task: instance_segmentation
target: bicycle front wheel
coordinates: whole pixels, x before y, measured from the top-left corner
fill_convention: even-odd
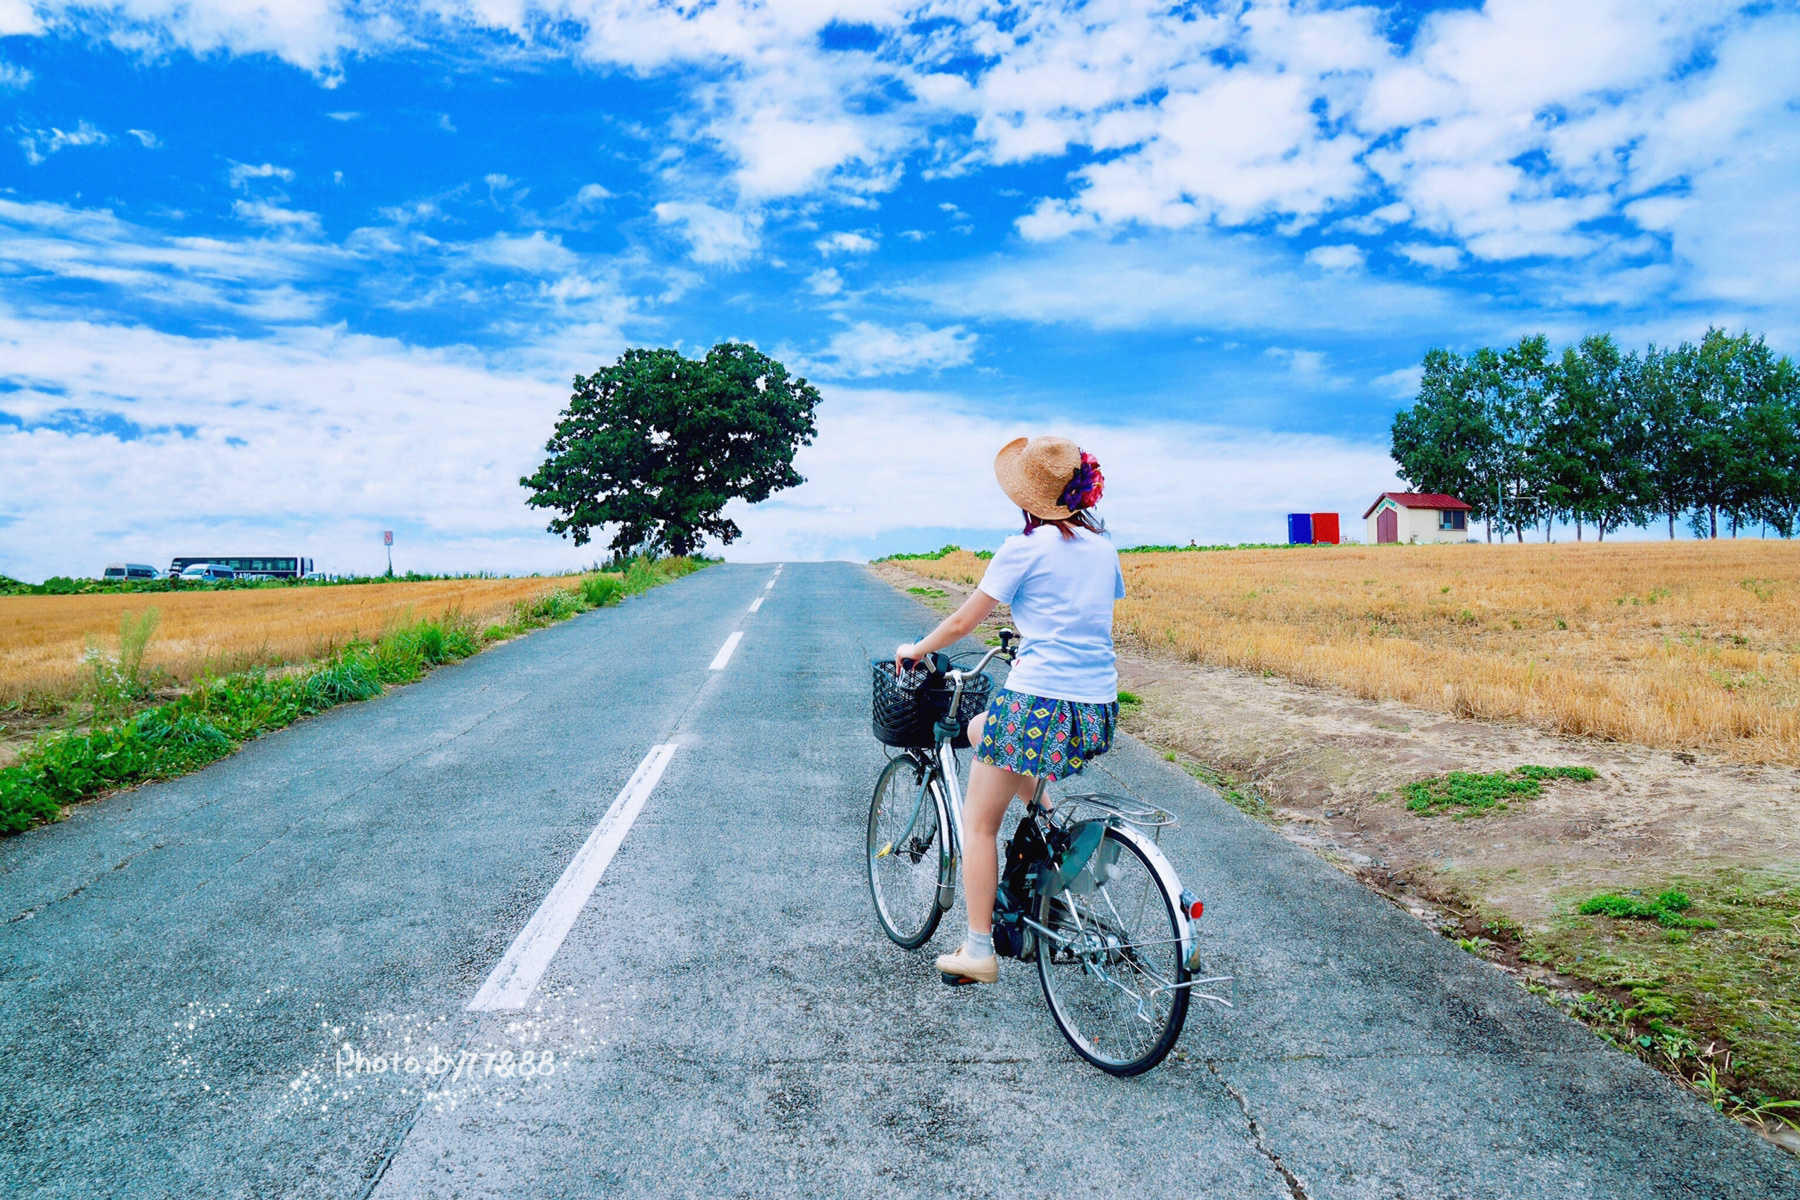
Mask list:
[[[870,890],[878,920],[889,938],[906,949],[916,949],[930,939],[940,922],[939,885],[944,866],[943,839],[936,804],[927,787],[927,770],[908,756],[892,759],[879,776],[870,808],[867,830],[867,865]]]
[[[1092,861],[1114,865],[1102,873],[1112,877],[1084,894],[1069,890],[1039,899],[1038,920],[1057,937],[1037,936],[1037,961],[1042,989],[1055,1022],[1073,1048],[1088,1062],[1112,1075],[1129,1076],[1151,1069],[1165,1057],[1181,1033],[1189,1003],[1180,948],[1176,898],[1165,889],[1143,850],[1110,829]]]

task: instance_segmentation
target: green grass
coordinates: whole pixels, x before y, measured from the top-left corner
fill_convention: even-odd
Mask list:
[[[946,591],[937,588],[914,586],[907,589],[907,593],[932,598],[942,598],[947,595]]]
[[[1182,760],[1178,763],[1188,774],[1213,790],[1234,807],[1261,821],[1274,823],[1273,810],[1246,782],[1227,773],[1200,763]],[[1166,757],[1171,761],[1178,761],[1171,751]]]
[[[1131,691],[1119,690],[1117,694],[1117,701],[1122,709],[1132,707],[1141,706],[1143,702],[1141,697]]]
[[[1628,1001],[1587,997],[1588,1011],[1577,1013],[1607,1039],[1673,1070],[1733,1116],[1773,1098],[1800,1099],[1800,880],[1768,873],[1731,868],[1661,880],[1653,901],[1636,900],[1637,892],[1594,896],[1573,904],[1546,929],[1525,935],[1520,957],[1594,984],[1628,993]],[[1800,1113],[1791,1108],[1771,1110],[1769,1116]],[[1680,919],[1674,928],[1663,921],[1664,914]]]
[[[1595,779],[1598,772],[1586,767],[1550,767],[1524,765],[1512,770],[1486,773],[1456,772],[1408,784],[1401,791],[1408,810],[1428,816],[1454,809],[1458,817],[1477,815],[1495,809],[1507,809],[1511,801],[1531,798],[1541,794],[1543,780],[1564,779],[1585,782]]]
[[[70,727],[41,736],[11,767],[0,768],[0,834],[12,834],[61,818],[65,806],[126,786],[187,773],[231,753],[241,743],[337,705],[371,699],[390,685],[411,683],[433,668],[471,656],[489,642],[505,639],[620,600],[698,569],[705,562],[691,559],[638,560],[620,572],[584,578],[574,589],[556,589],[528,604],[516,605],[512,620],[478,632],[452,615],[394,629],[372,642],[356,640],[302,671],[274,674],[261,670],[204,680],[180,698],[130,714],[130,702],[142,696],[141,662],[155,623],[152,613],[122,627],[119,653],[110,656],[91,647],[88,660],[94,675],[88,728]]]

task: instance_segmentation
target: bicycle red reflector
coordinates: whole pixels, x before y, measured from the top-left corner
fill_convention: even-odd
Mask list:
[[[1196,894],[1190,890],[1184,889],[1179,898],[1182,911],[1191,919],[1198,919],[1204,913],[1204,904]]]
[[[1198,919],[1203,915],[1204,909],[1204,905],[1202,901],[1196,899],[1190,906],[1188,910],[1188,916],[1193,919]]]

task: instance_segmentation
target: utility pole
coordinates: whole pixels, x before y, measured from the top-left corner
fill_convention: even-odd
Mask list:
[[[384,544],[386,548],[388,564],[387,571],[387,575],[391,578],[394,574],[393,569],[391,548],[394,541],[394,533],[390,529],[383,532]]]

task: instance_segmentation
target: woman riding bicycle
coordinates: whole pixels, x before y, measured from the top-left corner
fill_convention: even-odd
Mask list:
[[[984,713],[970,721],[967,737],[976,750],[966,798],[964,884],[969,932],[958,951],[937,958],[937,970],[959,981],[991,983],[999,976],[991,929],[999,871],[997,840],[1006,809],[1015,795],[1030,804],[1040,778],[1058,780],[1074,774],[1111,746],[1118,709],[1111,609],[1125,594],[1118,556],[1092,511],[1105,484],[1097,461],[1066,438],[1040,437],[1010,441],[996,456],[995,473],[1003,491],[1024,513],[1024,533],[1008,538],[993,557],[976,592],[928,636],[896,650],[896,662],[922,659],[972,633],[999,603],[1008,603],[1024,643],[1004,689],[996,690]]]

